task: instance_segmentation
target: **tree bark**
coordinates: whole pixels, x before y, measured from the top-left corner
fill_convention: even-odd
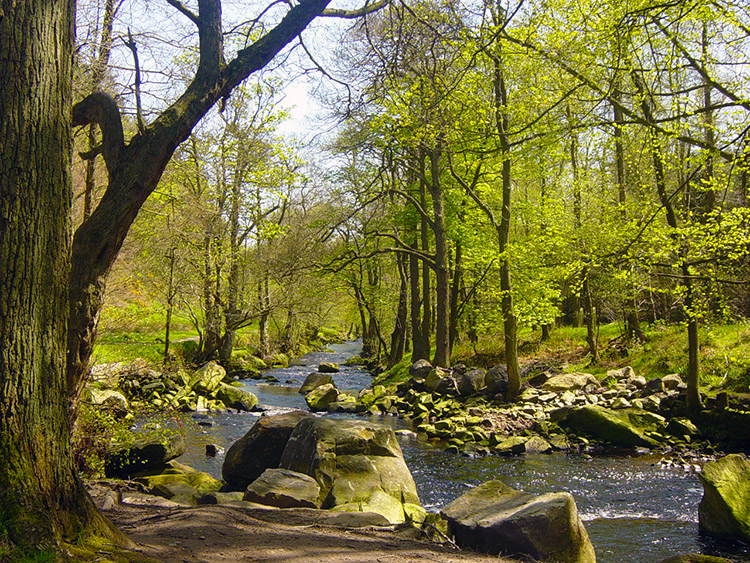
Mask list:
[[[515,400],[520,392],[521,385],[517,346],[517,320],[515,315],[510,274],[510,259],[508,255],[512,202],[511,159],[511,146],[508,133],[510,124],[508,109],[508,94],[502,66],[502,45],[498,43],[496,52],[492,54],[493,70],[493,84],[495,123],[502,153],[502,213],[497,229],[500,259],[501,308],[504,316],[504,331],[505,357],[509,380],[507,392],[507,400]],[[494,24],[499,27],[505,22],[505,14],[502,6],[499,1],[493,12]]]
[[[422,311],[421,332],[422,341],[420,345],[427,359],[429,358],[431,347],[432,317],[431,292],[431,269],[427,261],[422,260]],[[426,193],[427,189],[425,177],[426,176],[424,168],[425,155],[423,150],[420,150],[420,204],[422,209],[426,211]],[[429,228],[427,217],[422,215],[420,224],[421,246],[422,254],[429,255]]]
[[[403,356],[405,351],[408,317],[409,282],[407,278],[406,265],[407,256],[396,256],[400,280],[399,299],[396,319],[391,336],[391,342],[388,361],[388,366],[391,367],[397,364]]]
[[[435,317],[436,331],[435,339],[436,343],[436,348],[433,365],[449,368],[450,362],[449,319],[450,301],[450,288],[446,226],[445,222],[444,193],[440,175],[441,147],[439,143],[430,153],[431,180],[430,185],[433,207],[433,227],[435,243],[436,301],[436,313]]]
[[[422,307],[421,300],[420,269],[419,258],[414,254],[409,254],[409,268],[410,306],[411,328],[412,352],[411,360],[414,362],[421,359],[428,359],[429,355],[429,350],[425,350],[422,324],[421,311]],[[412,249],[417,250],[417,243],[415,239]]]
[[[599,360],[598,347],[598,337],[596,329],[596,310],[593,304],[591,294],[589,279],[589,268],[585,267],[582,273],[581,299],[583,304],[584,318],[587,331],[586,339],[592,364],[597,364]]]
[[[450,353],[452,353],[453,348],[458,338],[459,314],[459,301],[461,292],[462,278],[462,267],[463,263],[462,256],[462,245],[459,239],[455,244],[455,255],[453,273],[453,278],[451,288],[450,308],[449,339]]]
[[[0,7],[0,116],[0,282],[0,509],[2,513],[3,541],[21,550],[60,550],[59,542],[72,539],[77,532],[96,533],[121,542],[127,541],[96,509],[77,476],[71,457],[65,356],[68,321],[68,291],[72,194],[70,117],[72,73],[71,68],[74,16],[72,3],[41,0],[14,1],[2,0]]]
[[[678,257],[683,286],[687,289],[683,305],[683,310],[687,323],[688,349],[687,398],[687,410],[692,415],[697,414],[703,406],[699,391],[700,377],[698,319],[694,310],[695,304],[694,286],[690,277],[690,271],[687,262],[687,250],[682,242],[677,239],[678,245]],[[673,203],[667,192],[666,179],[660,142],[656,131],[653,127],[648,130],[657,191],[662,205],[665,210],[668,225],[672,230],[672,238],[677,237],[678,222]],[[631,75],[637,91],[642,98],[641,110],[646,121],[650,124],[655,122],[652,109],[653,101],[648,95],[641,77],[634,70]]]

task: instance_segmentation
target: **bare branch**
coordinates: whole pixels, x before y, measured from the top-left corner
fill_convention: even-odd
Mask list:
[[[391,0],[380,0],[370,5],[369,0],[368,0],[363,7],[354,10],[336,9],[326,9],[321,14],[322,17],[333,17],[347,19],[355,19],[378,11],[388,5]]]
[[[137,50],[137,45],[133,39],[130,28],[128,30],[128,39],[123,41],[126,46],[130,49],[133,55],[134,62],[135,80],[136,119],[139,132],[143,133],[145,129],[145,125],[142,114],[141,93],[141,79],[139,61]]]
[[[178,0],[167,0],[168,3],[175,8],[193,22],[196,26],[200,27],[200,20],[197,14],[194,13],[181,2]]]

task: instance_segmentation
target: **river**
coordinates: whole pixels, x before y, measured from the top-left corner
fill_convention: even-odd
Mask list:
[[[501,479],[509,485],[533,493],[568,491],[574,496],[600,563],[657,563],[670,555],[691,552],[725,556],[739,563],[750,563],[750,546],[736,546],[721,544],[699,535],[697,507],[702,495],[702,488],[696,475],[677,469],[663,469],[650,456],[610,456],[589,458],[585,456],[560,454],[523,456],[509,458],[494,456],[471,458],[445,453],[442,449],[410,437],[399,437],[406,461],[413,474],[422,503],[428,510],[435,511],[473,486],[491,479]],[[354,341],[331,346],[331,350],[306,355],[289,367],[265,372],[279,379],[278,385],[248,380],[244,387],[258,396],[261,405],[307,409],[304,399],[297,391],[303,380],[321,362],[337,362],[343,370],[333,376],[338,389],[355,392],[370,385],[371,377],[365,370],[343,365],[344,361],[358,353],[361,343]],[[188,443],[188,451],[178,460],[220,478],[224,451],[236,440],[243,436],[258,417],[254,412],[237,414],[195,415],[179,421]],[[397,429],[410,427],[405,422],[393,417],[371,417]],[[219,452],[215,458],[204,455],[206,444],[217,445]]]

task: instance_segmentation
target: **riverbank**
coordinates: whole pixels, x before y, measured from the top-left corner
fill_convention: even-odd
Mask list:
[[[109,507],[104,513],[137,544],[130,563],[150,562],[171,563],[282,563],[423,563],[427,561],[434,563],[513,563],[508,559],[462,551],[434,543],[414,539],[412,527],[350,527],[330,524],[323,511],[299,510],[250,509],[227,506],[205,506],[190,508],[152,504],[135,495],[124,494],[122,503]],[[91,490],[95,499],[102,507],[107,489],[96,486]]]

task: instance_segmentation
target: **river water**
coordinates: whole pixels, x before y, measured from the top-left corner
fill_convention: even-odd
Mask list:
[[[512,487],[534,493],[565,491],[572,493],[596,551],[598,563],[656,563],[676,553],[696,552],[727,557],[739,563],[750,563],[750,547],[721,544],[699,535],[697,507],[702,495],[702,488],[696,475],[677,469],[663,469],[655,463],[659,459],[646,456],[588,457],[562,454],[524,456],[508,458],[496,456],[471,458],[445,453],[442,449],[410,437],[399,437],[406,461],[413,474],[423,506],[431,511],[436,511],[471,487],[491,479],[500,479]],[[265,372],[279,379],[279,383],[245,382],[245,388],[258,396],[261,405],[285,408],[307,408],[304,399],[297,391],[305,377],[324,361],[339,363],[343,371],[333,376],[338,388],[345,391],[357,391],[369,385],[372,377],[363,370],[343,365],[344,361],[360,352],[361,343],[354,341],[331,346],[331,351],[308,354],[289,367]],[[189,448],[179,461],[220,478],[224,452],[235,441],[244,435],[257,418],[256,413],[197,415],[180,421]],[[408,424],[394,417],[371,417],[396,429],[409,428]],[[215,458],[204,454],[206,444],[217,445],[219,452]]]

